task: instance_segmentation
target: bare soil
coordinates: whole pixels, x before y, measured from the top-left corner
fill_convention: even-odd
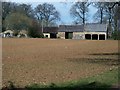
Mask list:
[[[3,74],[3,86],[7,85],[9,80],[10,81],[14,82],[16,86],[17,85],[21,87],[35,83],[40,84],[60,83],[72,80],[79,80],[82,78],[90,77],[91,76],[97,75],[99,74],[117,67],[118,57],[118,41],[110,40],[101,41],[93,40],[71,40],[51,39],[37,39],[27,38],[29,39],[22,38],[20,39],[16,38],[6,38],[2,39],[2,58],[3,68],[2,66]]]

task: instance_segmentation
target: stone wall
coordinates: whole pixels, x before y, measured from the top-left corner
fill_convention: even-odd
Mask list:
[[[85,34],[82,32],[73,32],[73,39],[85,39]]]
[[[65,32],[58,32],[57,37],[63,39],[65,39]]]

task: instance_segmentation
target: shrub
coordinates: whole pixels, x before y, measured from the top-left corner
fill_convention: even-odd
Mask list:
[[[35,27],[30,27],[28,33],[29,36],[33,38],[44,38],[44,37],[43,33],[39,32]]]
[[[112,38],[115,40],[120,40],[120,31],[115,30],[112,34]]]

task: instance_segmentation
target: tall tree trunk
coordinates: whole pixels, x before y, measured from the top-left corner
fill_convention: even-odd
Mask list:
[[[85,14],[83,10],[83,24],[85,24]]]
[[[100,24],[102,24],[103,16],[103,12],[101,8],[101,17]]]
[[[85,5],[83,3],[83,26],[85,23]]]

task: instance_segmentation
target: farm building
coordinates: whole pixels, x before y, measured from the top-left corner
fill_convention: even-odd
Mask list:
[[[88,23],[90,24],[80,25],[60,25],[58,31],[58,35],[56,35],[60,38],[67,39],[83,39],[98,40],[106,40],[107,34],[107,24],[102,24],[92,23]]]
[[[14,33],[15,35],[15,30],[7,30],[5,31],[1,33],[0,32],[0,37],[4,37],[2,38],[9,37],[7,38],[11,37],[15,37]],[[26,31],[28,30],[23,30],[19,31],[19,32],[17,36],[18,37],[27,37],[28,32]]]
[[[58,37],[64,39],[76,39],[74,38],[79,39],[83,39],[84,31],[83,33],[84,30],[83,25],[60,25],[58,31]]]
[[[43,30],[43,34],[45,38],[57,38],[58,28],[59,27],[44,27]]]
[[[0,37],[13,37],[13,33],[15,33],[11,30],[7,30],[2,33],[0,33]]]

